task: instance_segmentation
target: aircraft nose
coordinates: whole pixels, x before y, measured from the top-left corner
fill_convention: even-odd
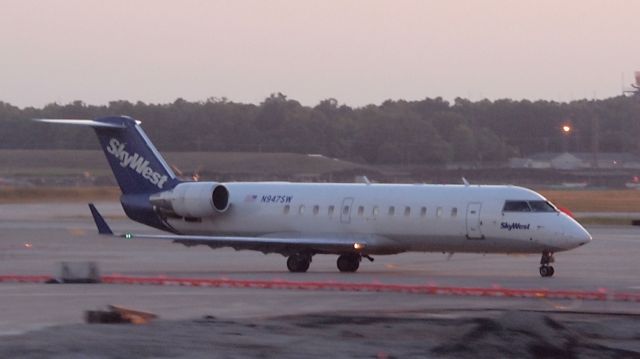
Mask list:
[[[592,236],[590,234],[583,226],[578,223],[574,221],[574,222],[567,226],[565,226],[565,238],[570,247],[573,248],[581,246],[588,243],[592,240]]]

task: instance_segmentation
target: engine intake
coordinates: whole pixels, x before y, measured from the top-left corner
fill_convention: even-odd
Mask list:
[[[226,212],[229,207],[229,191],[224,185],[213,182],[188,182],[186,183],[181,183],[171,190],[151,195],[149,200],[156,210],[166,215],[189,218],[201,218],[213,216]]]

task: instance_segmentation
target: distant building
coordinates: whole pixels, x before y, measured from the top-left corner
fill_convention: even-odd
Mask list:
[[[509,168],[522,168],[545,169],[549,168],[563,170],[572,170],[594,168],[594,157],[593,153],[587,152],[570,153],[566,152],[562,153],[556,153],[546,152],[537,154],[524,158],[511,158],[509,161]],[[597,168],[627,168],[640,169],[640,157],[629,153],[620,153],[602,152],[597,154]]]

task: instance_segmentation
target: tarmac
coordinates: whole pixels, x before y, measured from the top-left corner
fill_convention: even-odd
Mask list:
[[[0,204],[0,275],[53,275],[59,262],[92,261],[98,263],[102,275],[112,275],[242,280],[359,283],[526,289],[571,290],[640,293],[640,227],[597,226],[588,228],[594,238],[589,244],[574,250],[556,254],[555,277],[542,279],[538,274],[539,256],[521,256],[469,254],[415,253],[376,257],[374,262],[363,261],[357,273],[338,273],[335,256],[315,255],[308,273],[288,273],[283,256],[228,249],[211,250],[207,247],[188,247],[161,240],[128,240],[97,235],[89,210],[85,203]],[[26,335],[69,328],[71,334],[83,323],[83,312],[115,304],[155,313],[161,318],[160,323],[192,323],[206,316],[217,320],[256,325],[256,321],[272,321],[276,318],[300,318],[335,316],[356,316],[394,318],[448,318],[452,320],[474,320],[485,317],[500,318],[508,311],[535,313],[557,316],[596,315],[618,325],[629,325],[634,334],[640,330],[635,324],[640,313],[640,302],[536,298],[506,298],[402,293],[274,289],[103,284],[38,284],[0,283],[0,356],[30,349],[28,342],[24,347],[4,347],[2,338],[14,338],[13,345]],[[95,203],[114,230],[124,232],[155,232],[125,218],[119,203]],[[261,350],[234,352],[230,346],[224,356],[261,356]],[[464,356],[462,352],[437,352],[438,343],[430,343],[430,354]],[[640,348],[625,341],[621,348],[640,354]],[[74,349],[62,348],[49,354],[64,356]],[[180,352],[179,357],[199,357],[198,353]],[[390,352],[411,355],[399,347]],[[281,336],[290,340],[295,330]],[[89,351],[85,355],[91,357],[96,353]],[[160,329],[149,325],[151,331]]]

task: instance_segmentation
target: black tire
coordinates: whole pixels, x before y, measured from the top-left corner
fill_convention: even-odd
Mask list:
[[[543,277],[548,277],[551,275],[552,271],[552,267],[548,266],[542,266],[539,268],[539,272],[542,278]]]
[[[295,272],[299,273],[301,272],[305,272],[309,269],[311,260],[310,256],[295,254],[297,255],[292,255],[288,257],[287,262],[287,267],[290,272]]]
[[[337,260],[337,266],[340,272],[355,272],[358,270],[361,257],[360,255],[352,254],[345,254],[339,256]]]
[[[552,277],[554,275],[555,271],[553,266],[550,266],[548,267],[549,271],[548,277]]]

